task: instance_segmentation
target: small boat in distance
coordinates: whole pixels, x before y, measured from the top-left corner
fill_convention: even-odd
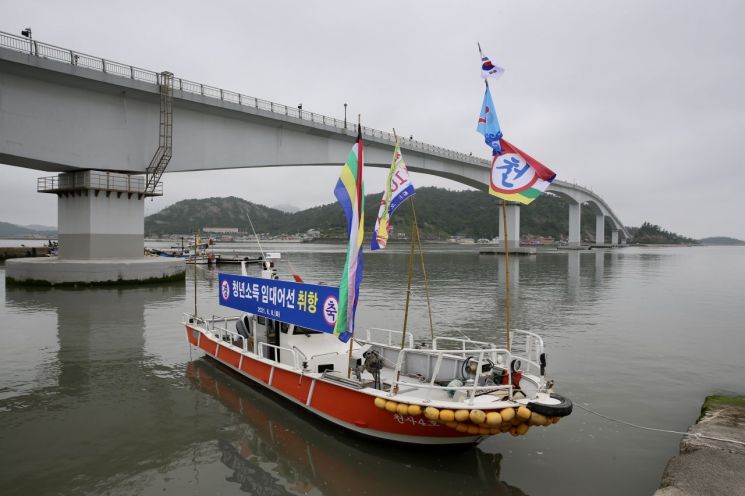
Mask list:
[[[546,378],[546,356],[542,338],[533,332],[513,330],[510,350],[467,338],[437,337],[428,345],[416,344],[410,333],[401,348],[402,331],[374,328],[356,333],[349,346],[332,334],[338,299],[338,288],[279,280],[275,265],[280,257],[267,255],[260,278],[230,274],[219,274],[219,303],[234,308],[250,308],[254,311],[236,315],[206,318],[193,314],[185,314],[183,322],[189,344],[244,377],[280,395],[312,413],[351,431],[376,438],[414,444],[445,445],[476,443],[490,436],[508,432],[515,436],[524,434],[534,427],[551,425],[572,412],[572,402],[553,391],[553,382]]]

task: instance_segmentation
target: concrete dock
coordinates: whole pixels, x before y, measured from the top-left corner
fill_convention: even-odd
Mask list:
[[[49,255],[49,247],[30,247],[22,246],[20,247],[0,247],[0,260],[4,260],[14,258],[37,257],[44,257]]]
[[[745,494],[745,397],[721,396],[708,396],[702,408],[702,414],[697,423],[690,427],[688,433],[707,437],[685,436],[680,444],[680,454],[669,461],[665,469],[660,486],[654,496],[688,496]],[[727,439],[741,443],[720,441],[710,438]]]

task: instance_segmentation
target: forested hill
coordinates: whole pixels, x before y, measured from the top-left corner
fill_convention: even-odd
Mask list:
[[[235,227],[250,234],[249,214],[256,232],[274,235],[301,233],[313,228],[320,230],[323,237],[342,238],[346,236],[346,225],[342,210],[336,202],[292,213],[288,213],[233,197],[184,200],[146,218],[145,229],[147,235],[184,234],[206,227]],[[451,236],[462,236],[472,238],[494,238],[498,232],[499,200],[483,192],[475,191],[452,191],[440,188],[418,188],[414,198],[418,222],[424,239],[443,240]],[[544,194],[531,204],[521,209],[521,234],[565,238],[568,232],[568,200],[549,194]],[[369,237],[373,229],[382,192],[365,196],[365,231]],[[408,201],[398,209],[393,219],[393,233],[411,233],[411,209]],[[582,239],[594,240],[595,217],[589,209],[583,207],[582,224]],[[610,227],[606,227],[606,235],[610,234]]]
[[[346,225],[342,210],[336,202],[293,213],[289,213],[253,203],[235,197],[186,200],[181,201],[145,218],[145,230],[147,235],[189,233],[204,227],[235,227],[250,233],[249,214],[257,232],[278,235],[304,232],[312,228],[320,230],[323,237],[345,237]],[[494,238],[498,231],[498,199],[482,192],[474,191],[452,191],[440,188],[429,187],[418,189],[414,197],[417,216],[422,235],[426,239],[443,239],[459,235],[472,238]],[[521,210],[521,232],[525,235],[553,236],[557,240],[568,232],[568,202],[560,197],[547,194]],[[365,196],[365,232],[372,233],[382,192]],[[411,229],[411,209],[407,203],[399,208],[393,220],[393,232],[409,233]],[[582,231],[592,238],[594,231],[594,216],[584,215]]]
[[[627,228],[632,238],[633,243],[642,244],[699,244],[697,240],[673,233],[666,230],[657,225],[652,224],[648,222],[644,222],[640,228]]]

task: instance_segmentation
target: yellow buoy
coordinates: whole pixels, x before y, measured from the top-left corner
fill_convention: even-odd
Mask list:
[[[427,419],[432,420],[438,420],[440,411],[436,408],[430,406],[425,409],[424,414]]]
[[[374,399],[374,403],[377,408],[381,408],[381,409],[385,408],[386,402],[385,398],[377,397]]]
[[[408,415],[408,405],[406,404],[401,403],[397,405],[396,412],[400,415]]]
[[[507,432],[511,430],[512,426],[508,423],[503,423],[500,427],[500,431],[503,432]]]
[[[455,414],[455,420],[460,421],[458,422],[463,422],[469,419],[469,411],[464,409],[459,410],[455,411],[454,416]]]
[[[520,406],[517,410],[517,417],[523,422],[528,420],[531,416],[531,410],[524,406]]]
[[[414,416],[418,416],[422,414],[422,410],[421,406],[417,405],[408,405],[408,415]]]
[[[502,421],[502,418],[499,412],[497,412],[491,411],[493,412],[488,412],[486,415],[486,424],[490,426],[495,427],[501,425]]]
[[[472,410],[469,415],[470,419],[473,423],[478,425],[484,423],[486,418],[486,413],[481,410]]]
[[[479,429],[477,426],[473,425],[468,425],[467,428],[467,433],[473,435],[478,434],[479,430]]]
[[[490,429],[486,427],[479,427],[479,434],[484,435],[489,435],[490,433]]]
[[[502,418],[503,422],[510,422],[515,416],[515,412],[514,408],[510,407],[501,410],[500,414]]]
[[[545,426],[549,424],[550,420],[545,416],[541,414],[534,412],[533,412],[530,418],[530,424],[532,425]]]
[[[512,427],[509,431],[512,436],[517,436],[519,435],[518,431],[518,427],[516,426],[514,427]]]
[[[524,423],[522,423],[516,427],[518,436],[519,435],[523,435],[528,432],[529,428],[528,424]]]
[[[498,427],[491,427],[489,430],[489,431],[491,435],[495,435],[501,433],[501,429]]]
[[[453,421],[449,421],[444,424],[447,426],[447,427],[455,429],[460,424],[457,422]]]
[[[468,428],[468,424],[462,423],[458,423],[456,427],[456,431],[464,433],[467,432]]]
[[[442,411],[441,409],[439,416],[439,420],[443,422],[450,422],[455,420],[455,416],[453,411],[448,409],[443,409]]]
[[[390,401],[386,401],[385,407],[386,411],[390,412],[391,413],[396,413],[398,405],[398,403],[393,401],[388,400]]]

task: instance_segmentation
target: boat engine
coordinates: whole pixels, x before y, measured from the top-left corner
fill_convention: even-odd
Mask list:
[[[369,350],[363,353],[364,362],[361,368],[370,373],[373,377],[374,382],[373,387],[376,389],[381,389],[380,371],[382,370],[384,363],[382,357],[374,350]]]

